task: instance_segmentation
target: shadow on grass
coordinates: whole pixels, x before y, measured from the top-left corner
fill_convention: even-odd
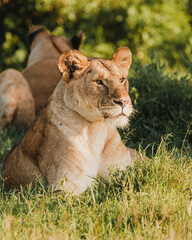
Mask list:
[[[132,70],[130,74],[130,93],[136,113],[131,120],[129,129],[120,130],[120,133],[124,142],[128,146],[139,149],[139,144],[144,148],[148,147],[147,152],[151,154],[152,153],[152,145],[156,144],[154,149],[156,151],[162,136],[172,135],[172,143],[169,147],[175,147],[180,148],[192,146],[192,87],[190,83],[192,78],[190,73],[186,74],[186,76],[180,77],[175,73],[171,75],[165,74],[165,65],[161,65],[159,59],[152,59],[151,63],[143,67],[140,62],[136,62],[132,67]]]

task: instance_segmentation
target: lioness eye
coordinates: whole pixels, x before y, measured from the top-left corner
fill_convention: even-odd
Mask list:
[[[121,84],[124,84],[125,82],[125,78],[121,78],[120,80]]]
[[[104,85],[102,81],[103,80],[97,80],[94,82],[98,85]]]

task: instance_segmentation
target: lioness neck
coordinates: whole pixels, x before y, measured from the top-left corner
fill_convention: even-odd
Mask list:
[[[74,110],[72,109],[73,105],[73,101],[71,98],[71,103],[70,107],[66,104],[65,100],[67,89],[63,80],[61,80],[55,89],[51,98],[50,104],[50,108],[53,114],[51,120],[58,129],[63,132],[65,136],[76,135],[78,135],[78,137],[82,136],[84,138],[86,137],[92,149],[93,149],[95,145],[95,149],[99,150],[98,149],[102,150],[105,141],[107,137],[108,131],[111,130],[112,126],[108,124],[103,120],[95,122],[91,122],[86,119],[79,114]],[[73,124],[73,128],[71,127]],[[97,143],[100,142],[100,144]]]
[[[30,53],[27,64],[27,67],[31,66],[36,63],[42,60],[50,58],[58,58],[60,54],[56,49],[52,47],[52,43],[49,38],[49,36],[45,35],[43,38],[42,36],[44,33],[40,34],[38,35],[40,36],[37,36],[32,45],[31,53]],[[41,36],[41,40],[40,38]],[[39,54],[40,53],[42,54]]]

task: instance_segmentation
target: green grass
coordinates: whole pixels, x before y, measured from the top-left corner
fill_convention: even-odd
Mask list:
[[[130,86],[130,93],[136,112],[130,123],[130,128],[123,131],[120,131],[126,144],[138,149],[140,144],[145,148],[154,144],[156,144],[155,150],[156,149],[161,140],[162,136],[172,135],[172,144],[170,144],[170,148],[175,147],[182,149],[184,139],[187,144],[192,145],[192,127],[191,129],[192,121],[192,72],[189,67],[189,72],[182,76],[179,75],[179,72],[171,75],[166,73],[166,66],[160,62],[159,58],[153,55],[151,63],[144,66],[138,61],[135,60],[130,70],[129,78]],[[150,155],[152,147],[151,147],[147,150]],[[189,132],[185,138],[187,130]]]
[[[5,129],[1,132],[0,133],[0,162],[3,162],[3,160],[7,154],[11,149],[14,144],[20,141],[25,134],[25,130],[18,130],[13,127],[9,129]]]
[[[127,168],[127,172],[112,172],[109,184],[102,179],[95,179],[93,186],[80,196],[75,196],[57,191],[52,193],[42,182],[37,182],[35,186],[22,189],[5,192],[1,182],[0,189],[0,239],[7,240],[17,239],[21,240],[54,239],[137,239],[148,240],[152,239],[183,240],[192,239],[192,149],[191,140],[192,88],[190,84],[191,74],[179,78],[177,75],[168,75],[164,73],[164,69],[157,61],[143,67],[138,61],[133,66],[130,79],[130,92],[137,112],[132,120],[130,129],[119,130],[125,144],[138,149],[147,147],[146,151],[150,158],[146,164],[137,163],[134,168]],[[1,162],[13,145],[23,137],[24,132],[11,128],[0,133],[0,152]]]
[[[192,170],[191,159],[189,156],[190,152],[187,152],[181,156],[178,150],[167,151],[167,143],[163,140],[160,145],[156,154],[144,165],[138,164],[133,168],[129,168],[124,172],[119,172],[111,174],[111,182],[107,183],[101,179],[96,180],[93,186],[93,192],[89,188],[85,193],[78,197],[59,192],[53,193],[39,182],[34,188],[26,188],[19,191],[13,190],[6,193],[1,189],[0,206],[0,239],[104,239],[188,239],[192,239],[192,213],[191,209],[192,199]]]

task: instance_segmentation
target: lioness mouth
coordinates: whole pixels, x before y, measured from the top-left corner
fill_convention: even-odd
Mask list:
[[[109,118],[113,118],[111,119],[117,118],[121,116],[129,117],[127,115],[122,112],[121,113],[115,116],[111,117],[109,115],[105,114],[103,115],[104,119]]]

